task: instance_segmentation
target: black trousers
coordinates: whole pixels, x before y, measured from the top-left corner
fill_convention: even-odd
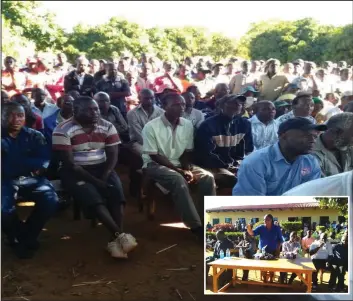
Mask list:
[[[329,287],[333,289],[336,284],[337,279],[338,277],[338,280],[336,288],[339,290],[343,290],[344,288],[344,281],[345,275],[347,271],[346,267],[338,265],[332,265],[330,278],[329,283]]]
[[[326,269],[326,264],[327,260],[325,259],[313,259],[312,261],[317,271],[315,272],[313,272],[312,281],[314,285],[317,285],[318,283],[318,277],[317,279],[318,271],[321,269]]]

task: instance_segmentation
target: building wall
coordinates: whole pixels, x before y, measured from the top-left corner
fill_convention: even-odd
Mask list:
[[[294,208],[296,209],[270,210],[264,210],[262,211],[258,210],[239,212],[216,212],[206,213],[205,220],[206,223],[209,222],[213,225],[213,219],[219,219],[219,223],[225,223],[225,218],[231,218],[233,223],[240,218],[246,218],[246,223],[250,222],[252,218],[258,218],[261,222],[266,214],[272,214],[275,219],[277,218],[279,222],[284,221],[288,221],[288,218],[293,217],[303,218],[304,217],[311,217],[311,225],[314,221],[318,226],[320,223],[320,216],[328,216],[331,223],[334,221],[338,222],[338,217],[339,215],[338,210],[332,209],[308,208]]]

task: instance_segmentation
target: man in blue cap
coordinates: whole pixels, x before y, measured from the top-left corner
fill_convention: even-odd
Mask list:
[[[305,118],[297,117],[288,120],[279,125],[278,135],[279,137],[279,142],[275,144],[256,151],[244,159],[238,171],[238,181],[233,190],[233,195],[245,196],[246,195],[261,195],[274,196],[281,195],[285,192],[296,186],[309,181],[320,178],[321,172],[319,164],[315,157],[311,155],[316,140],[320,131],[324,131],[327,129],[326,125],[315,125]]]

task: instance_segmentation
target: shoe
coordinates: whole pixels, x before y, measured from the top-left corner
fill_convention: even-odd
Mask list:
[[[128,253],[137,247],[138,243],[137,244],[136,240],[131,234],[121,233],[118,237],[117,239],[120,243],[123,251],[126,253]]]
[[[128,258],[127,254],[124,252],[118,239],[116,239],[108,243],[107,248],[108,252],[110,253],[112,257],[117,258],[124,258],[124,259]]]
[[[29,259],[33,258],[34,254],[33,250],[31,250],[26,246],[24,244],[18,243],[17,245],[13,247],[14,254],[20,259]]]

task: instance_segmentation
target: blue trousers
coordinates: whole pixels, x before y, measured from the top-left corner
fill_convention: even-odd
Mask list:
[[[45,224],[54,214],[57,208],[58,202],[58,197],[50,181],[43,177],[28,177],[18,180],[2,180],[1,202],[2,216],[2,228],[9,239],[19,238],[20,235],[24,241],[32,241],[37,239]],[[24,225],[20,228],[21,223],[16,212],[16,205],[15,196],[16,192],[26,200],[35,202],[35,206],[30,215],[27,219]]]

